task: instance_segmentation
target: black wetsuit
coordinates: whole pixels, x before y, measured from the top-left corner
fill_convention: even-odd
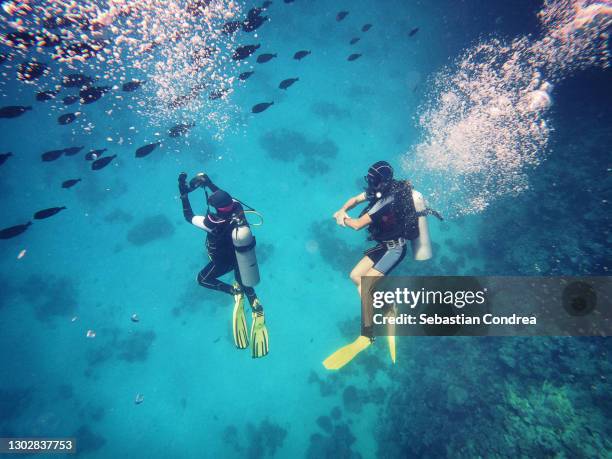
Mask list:
[[[181,196],[184,218],[190,223],[207,232],[206,248],[211,261],[198,273],[197,280],[201,286],[231,294],[235,293],[233,286],[218,279],[233,270],[235,278],[241,289],[246,295],[252,306],[257,297],[253,288],[244,286],[241,279],[231,235],[231,231],[233,227],[233,217],[243,215],[244,211],[241,204],[235,199],[231,210],[214,214],[209,211],[205,216],[194,215],[186,192]],[[212,193],[220,189],[209,180],[208,186]]]

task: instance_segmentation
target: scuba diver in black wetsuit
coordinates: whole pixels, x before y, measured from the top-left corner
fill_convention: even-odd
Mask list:
[[[365,251],[364,256],[351,272],[350,278],[356,285],[361,299],[362,277],[380,277],[389,274],[405,258],[408,242],[412,247],[414,260],[428,260],[432,255],[426,216],[431,214],[442,220],[439,213],[426,207],[423,196],[411,186],[410,182],[394,180],[392,167],[387,161],[378,161],[369,168],[365,178],[367,186],[364,192],[349,199],[333,216],[338,225],[358,230],[367,227],[370,234],[368,239],[376,241],[377,245]],[[373,342],[373,324],[363,322],[361,336],[354,342],[341,348],[323,362],[326,369],[335,370],[345,365]],[[357,219],[350,218],[346,212],[364,202],[369,203]],[[392,361],[395,362],[395,337],[389,334],[389,347]]]
[[[252,357],[257,358],[267,355],[269,348],[269,342],[263,307],[256,295],[253,287],[259,282],[259,272],[255,255],[255,239],[251,233],[242,203],[215,185],[206,174],[199,174],[187,184],[187,174],[183,172],[178,178],[180,196],[185,219],[191,224],[207,232],[206,245],[210,261],[197,275],[197,282],[204,287],[233,295],[235,300],[233,312],[233,332],[236,348],[243,349],[249,346],[249,341],[243,303],[245,294],[251,306],[253,319],[251,329]],[[193,214],[188,194],[200,187],[204,188],[207,198],[208,211],[205,216]],[[224,282],[218,278],[232,271],[234,272],[235,281],[234,286]],[[210,189],[212,193],[209,197],[206,188]],[[210,207],[214,208],[216,212],[211,212]]]

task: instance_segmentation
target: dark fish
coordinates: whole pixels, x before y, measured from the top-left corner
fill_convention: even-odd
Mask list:
[[[1,108],[0,109],[0,118],[14,118],[18,117],[22,115],[27,111],[33,108],[30,106],[6,106]]]
[[[43,162],[47,162],[54,161],[61,157],[64,153],[63,149],[59,150],[54,150],[46,152],[41,155],[41,158]]]
[[[201,91],[206,88],[206,84],[198,84],[192,88],[189,93],[184,95],[178,96],[174,98],[169,102],[168,106],[171,108],[179,108],[184,106],[188,104],[192,100],[198,97]]]
[[[273,2],[271,1],[264,1],[261,8],[264,9],[265,9],[272,5]]]
[[[285,90],[291,86],[296,82],[299,81],[299,78],[291,78],[283,80],[279,85],[279,88]]]
[[[264,10],[260,7],[253,7],[255,8],[251,8],[247,13],[247,17],[248,19],[252,18],[259,17],[263,11]]]
[[[372,24],[367,24],[363,25],[361,30],[362,32],[366,32],[370,30],[372,26]]]
[[[45,18],[43,22],[44,29],[45,28],[51,30],[61,27],[65,26],[68,22],[63,16],[57,15],[59,16],[50,16]]]
[[[310,54],[311,54],[311,51],[307,50],[303,50],[296,52],[294,55],[294,59],[299,60],[303,59],[305,57]]]
[[[220,50],[219,48],[212,46],[206,46],[196,50],[192,50],[191,61],[203,67],[204,66],[209,64],[211,60]]]
[[[180,123],[171,128],[168,132],[169,136],[174,138],[187,134],[191,128],[195,126],[195,123],[192,123],[188,124]]]
[[[242,30],[245,32],[252,32],[260,27],[268,20],[268,16],[257,16],[253,17],[248,17],[242,24]]]
[[[411,30],[410,31],[408,35],[410,37],[412,37],[421,29],[417,27],[418,28],[415,28]]]
[[[246,71],[248,72],[244,72],[239,75],[239,79],[243,81],[247,80],[253,73],[254,75],[254,71]]]
[[[227,34],[227,35],[232,34],[236,32],[242,27],[243,23],[239,21],[231,21],[226,23],[225,23],[222,29],[222,33]]]
[[[65,125],[70,124],[75,121],[77,117],[76,114],[72,113],[67,113],[69,114],[64,114],[60,116],[59,116],[57,120],[60,125]]]
[[[104,42],[91,41],[89,42],[72,43],[64,47],[56,49],[56,53],[58,57],[72,57],[75,55],[81,56],[85,59],[89,59],[95,57],[98,52],[104,48]]]
[[[90,104],[97,101],[101,98],[103,94],[110,90],[110,87],[88,87],[80,90],[79,95],[81,104]]]
[[[78,101],[79,101],[79,97],[74,95],[70,95],[63,98],[63,104],[66,105],[71,105]]]
[[[339,22],[343,20],[349,13],[348,11],[339,11],[341,12],[337,13],[336,20],[337,21]]]
[[[39,38],[39,42],[43,47],[47,47],[47,48],[55,46],[58,46],[62,41],[62,39],[57,35],[48,32],[44,32],[42,36],[40,37]]]
[[[177,96],[168,103],[169,108],[179,108],[184,106],[188,104],[187,103],[195,98],[195,96],[191,94]]]
[[[242,46],[236,49],[233,54],[232,57],[233,60],[240,60],[248,58],[251,55],[261,46],[258,44],[256,45],[248,45]]]
[[[223,98],[228,92],[228,89],[221,89],[217,90],[214,90],[209,93],[209,100],[215,100]]]
[[[91,161],[94,160],[98,159],[107,149],[106,148],[102,149],[92,150],[85,155],[85,160]]]
[[[284,0],[284,3],[289,4],[289,3],[293,3],[295,1],[293,0]]]
[[[33,61],[30,62],[25,62],[19,65],[17,71],[17,78],[22,81],[32,81],[39,78],[45,74],[49,67],[45,64]]]
[[[24,31],[18,31],[5,34],[2,40],[3,43],[9,46],[14,47],[17,45],[22,45],[26,47],[32,46],[36,40],[36,36],[34,34]]]
[[[156,142],[141,147],[137,149],[135,155],[137,158],[141,158],[146,156],[148,155],[156,149],[161,143],[160,142]]]
[[[195,96],[199,95],[200,91],[201,91],[207,88],[207,84],[205,83],[196,83],[191,89],[191,94]]]
[[[7,60],[8,56],[8,55],[4,53],[0,53],[0,64],[4,63]]]
[[[194,16],[199,16],[204,13],[206,9],[210,4],[211,0],[193,0],[187,3],[186,10],[187,12]]]
[[[0,165],[4,164],[8,159],[11,156],[13,156],[12,152],[8,152],[6,153],[1,153],[0,156]]]
[[[84,86],[89,85],[95,81],[92,78],[83,74],[70,74],[63,77],[62,82],[62,86],[70,88],[80,88]]]
[[[262,54],[257,57],[257,62],[260,63],[265,63],[278,56],[275,54],[265,53],[267,54]]]
[[[67,180],[62,183],[62,188],[68,189],[69,188],[70,188],[82,180],[79,178],[77,179],[71,179]]]
[[[39,220],[48,218],[55,215],[66,208],[67,207],[64,206],[60,207],[55,207],[44,209],[39,211],[34,214],[34,219],[38,219]]]
[[[96,160],[92,163],[92,167],[91,165],[92,170],[99,170],[107,166],[117,155],[113,155],[105,157]]]
[[[33,223],[28,222],[25,224],[17,225],[0,230],[0,239],[7,239],[12,238],[26,231],[28,227]]]
[[[82,147],[73,147],[65,148],[63,151],[66,156],[73,156],[80,152],[84,147],[80,146]]]
[[[125,92],[131,92],[136,90],[140,88],[141,86],[145,81],[135,80],[122,84],[122,90]]]
[[[354,37],[356,38],[352,38],[349,43],[351,44],[349,45],[353,45],[360,41],[360,38],[358,37]]]
[[[266,102],[262,103],[259,103],[252,107],[252,113],[260,113],[264,111],[274,104],[274,102]]]
[[[349,55],[347,59],[349,61],[354,61],[362,56],[362,54],[356,53]]]
[[[41,102],[50,100],[55,99],[55,98],[59,91],[55,91],[49,90],[48,91],[44,91],[36,93],[36,100]]]

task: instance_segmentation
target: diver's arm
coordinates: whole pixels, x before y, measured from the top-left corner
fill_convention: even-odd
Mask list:
[[[188,195],[184,194],[186,195],[181,195],[181,198],[183,213],[185,219],[188,223],[192,223],[193,217],[194,219],[194,214],[189,201]]]
[[[189,187],[187,186],[186,181],[187,174],[183,172],[178,177],[179,190],[183,213],[184,217],[187,222],[191,223],[194,216],[193,211],[191,207],[188,195],[189,191]]]
[[[205,216],[194,215],[189,199],[188,195],[190,191],[189,187],[186,182],[187,174],[183,172],[179,176],[178,180],[179,184],[180,199],[181,199],[183,213],[184,217],[187,222],[208,232],[213,230],[205,225]]]
[[[360,194],[349,199],[341,208],[341,209],[334,213],[333,217],[336,221],[338,225],[345,226],[344,221],[348,218],[347,211],[350,210],[356,206],[367,200],[366,193],[364,192]]]
[[[205,186],[207,186],[213,193],[220,189],[219,188],[219,187],[215,185],[212,181],[209,176],[206,175],[205,178],[206,176]]]
[[[206,224],[206,216],[198,215],[194,215],[196,216],[193,216],[190,222],[191,223],[195,226],[199,228],[204,230],[209,233],[213,231],[213,229],[208,227]]]
[[[351,198],[342,206],[341,211],[345,211],[345,212],[366,201],[366,193],[364,192],[358,195]]]
[[[365,212],[365,214],[358,218],[359,219],[354,219],[347,217],[344,218],[344,226],[347,226],[355,230],[359,230],[371,224],[372,220],[369,214]]]

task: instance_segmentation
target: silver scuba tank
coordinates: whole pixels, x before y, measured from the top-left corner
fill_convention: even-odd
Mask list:
[[[253,287],[259,283],[260,277],[255,249],[256,241],[248,225],[243,222],[238,222],[235,228],[232,229],[232,240],[234,247],[238,266],[242,282],[242,284],[248,287]]]
[[[425,215],[418,216],[419,237],[411,241],[414,260],[421,261],[429,260],[432,256],[432,246],[428,228],[427,219]],[[425,199],[421,193],[413,189],[412,194],[415,210],[418,212],[424,212],[426,209]]]

